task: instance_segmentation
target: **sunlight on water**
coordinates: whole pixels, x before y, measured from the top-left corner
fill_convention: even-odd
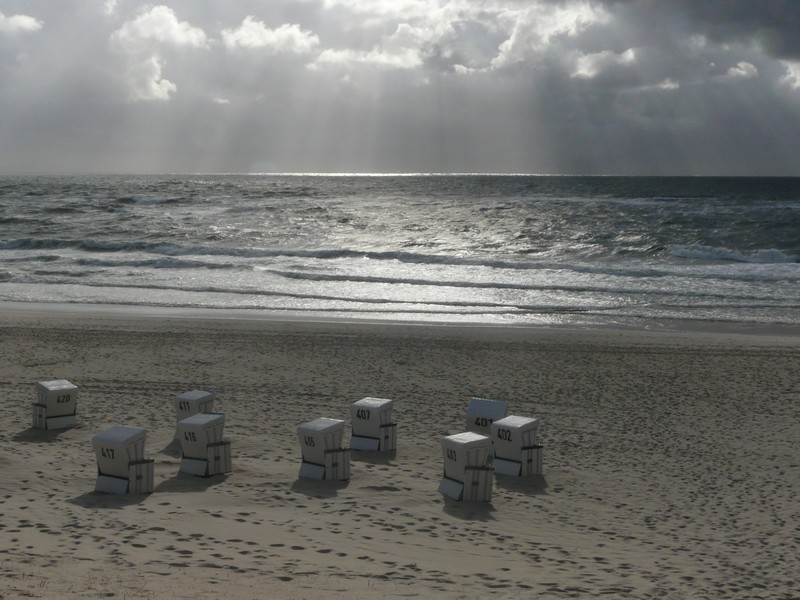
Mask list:
[[[316,315],[415,320],[526,324],[691,319],[744,323],[799,323],[800,244],[796,225],[800,220],[800,179],[776,179],[567,177],[491,175],[295,175],[227,175],[84,177],[10,177],[0,180],[0,300],[230,308]]]

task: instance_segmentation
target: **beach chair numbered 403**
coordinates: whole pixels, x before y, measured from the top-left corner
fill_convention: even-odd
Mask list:
[[[478,501],[487,502],[491,501],[493,486],[493,470],[488,464],[491,441],[488,436],[471,432],[466,432],[444,437],[441,443],[444,465],[444,475],[441,480],[438,490],[442,495],[461,501]]]

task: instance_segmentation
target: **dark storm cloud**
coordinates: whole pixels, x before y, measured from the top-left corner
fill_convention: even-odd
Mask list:
[[[795,0],[671,0],[665,3],[654,0],[643,1],[609,0],[609,7],[624,8],[637,14],[643,23],[657,27],[665,21],[678,16],[685,20],[688,30],[698,34],[702,34],[719,43],[757,43],[772,57],[797,59],[800,55],[800,7]]]
[[[0,0],[0,170],[242,171],[272,169],[300,171],[488,171],[670,173],[799,173],[800,5],[797,1],[515,0],[299,0],[204,2],[177,0],[149,3],[136,0]]]

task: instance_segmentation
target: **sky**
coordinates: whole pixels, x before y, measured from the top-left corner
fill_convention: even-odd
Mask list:
[[[39,172],[470,172],[662,175],[800,175],[800,0],[161,0],[0,0],[0,173]]]

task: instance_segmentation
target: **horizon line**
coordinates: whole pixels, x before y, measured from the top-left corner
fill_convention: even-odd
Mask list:
[[[237,176],[290,177],[481,177],[588,177],[671,178],[796,178],[800,175],[752,174],[633,174],[611,173],[604,174],[590,173],[544,173],[522,172],[384,172],[339,172],[313,171],[305,172],[255,171],[251,172],[241,171],[90,171],[19,171],[17,172],[0,172],[0,177],[31,176],[194,176]]]

